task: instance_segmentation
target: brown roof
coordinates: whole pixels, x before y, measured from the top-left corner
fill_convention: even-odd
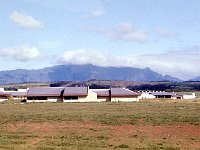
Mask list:
[[[177,94],[173,92],[153,92],[152,95],[157,96],[175,96]]]
[[[13,96],[19,97],[24,96],[28,95],[27,94],[27,92],[10,92],[10,95]]]
[[[86,87],[65,87],[64,91],[63,96],[87,96],[88,94],[88,88]]]
[[[34,96],[61,96],[64,89],[63,87],[33,87],[35,88],[30,88],[27,93],[27,97]]]
[[[97,93],[97,96],[110,96],[110,89],[106,89],[104,90],[91,90],[96,93]]]
[[[128,89],[120,88],[111,88],[111,97],[135,97],[140,95],[141,94],[132,91]]]

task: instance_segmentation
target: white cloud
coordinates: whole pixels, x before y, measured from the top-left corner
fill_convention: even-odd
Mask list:
[[[92,16],[96,17],[100,17],[104,15],[104,12],[99,10],[96,10],[91,13],[92,15]]]
[[[129,41],[138,41],[142,42],[146,41],[148,37],[148,33],[142,31],[136,30],[132,24],[130,23],[122,23],[118,25],[116,29],[116,32],[114,34],[115,37],[122,40]]]
[[[175,36],[177,34],[175,32],[167,31],[168,30],[157,29],[156,32],[156,34],[162,37],[168,38],[169,37]]]
[[[132,24],[128,22],[126,23],[122,23],[118,25],[117,24],[117,28],[118,32],[125,33],[127,33],[134,32],[134,28]]]
[[[38,46],[40,47],[38,48],[51,49],[52,49],[60,47],[64,44],[63,41],[57,40],[53,40],[49,41],[46,41],[40,42]]]
[[[146,32],[135,29],[133,25],[130,23],[121,23],[111,29],[103,28],[89,28],[87,31],[98,33],[108,38],[117,40],[128,41],[147,42],[146,41],[148,40],[149,34]]]
[[[21,13],[20,13],[16,11],[12,13],[10,17],[11,20],[17,24],[23,27],[30,28],[42,28],[43,26],[43,24],[39,21],[28,15]]]
[[[30,60],[37,59],[39,56],[39,50],[35,47],[30,47],[26,45],[24,45],[18,48],[8,48],[0,50],[0,57],[9,57],[18,61],[25,61],[23,62]]]
[[[104,14],[104,12],[99,10],[94,10],[96,11],[93,11],[82,16],[83,19],[87,19],[98,18],[102,17]]]
[[[100,28],[86,28],[86,31],[91,32],[97,33],[102,35],[108,38],[111,38],[112,35],[110,34],[112,34],[111,31],[110,31],[107,29],[103,27],[98,27]]]
[[[55,0],[24,0],[30,3],[37,3],[48,8],[58,8],[60,9],[69,11],[82,13],[91,12],[94,10],[104,10],[104,5],[102,1],[103,0],[86,0],[82,1],[78,0],[59,0],[59,2],[58,2]]]
[[[67,51],[60,57],[62,58],[58,58],[58,59],[60,63],[79,64],[88,64],[90,63],[95,65],[99,65],[101,66],[106,65],[106,64],[108,65],[110,64],[107,64],[108,62],[108,57],[105,55],[103,55],[99,52],[90,50],[78,49],[77,50],[71,51]]]
[[[164,75],[167,74],[184,79],[189,79],[200,75],[200,68],[199,64],[200,60],[200,49],[198,50],[176,50],[158,54],[143,54],[120,56],[116,56],[109,54],[103,54],[97,51],[78,49],[80,50],[66,51],[62,57],[59,57],[59,63],[64,64],[91,64],[101,66],[113,66],[120,67],[118,66],[137,67],[142,68],[149,67],[153,70]]]
[[[167,74],[184,79],[189,79],[194,77],[200,75],[200,67],[198,62],[200,61],[200,51],[198,52],[194,52],[179,50],[177,51],[169,51],[164,53],[156,54],[147,54],[139,55],[127,56],[127,60],[130,61],[128,65],[132,64],[130,65],[141,67],[149,67],[154,70],[158,72],[163,74]]]
[[[133,33],[135,32],[131,33],[130,33],[119,35],[118,38],[119,39],[127,41],[134,41],[145,42],[146,41],[148,36],[147,33],[143,32]]]

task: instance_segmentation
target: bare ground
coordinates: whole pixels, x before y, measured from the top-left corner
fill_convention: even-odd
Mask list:
[[[94,137],[97,137],[104,140],[105,149],[115,149],[120,148],[120,144],[123,147],[130,149],[149,149],[149,147],[155,148],[159,149],[159,147],[171,147],[171,149],[175,148],[180,149],[200,149],[200,126],[188,124],[178,125],[155,125],[157,126],[151,125],[121,125],[117,126],[109,125],[104,125],[93,122],[78,122],[74,121],[66,122],[54,122],[50,121],[50,122],[35,123],[29,122],[20,122],[12,124],[6,124],[6,128],[9,133],[13,133],[18,132],[23,130],[30,134],[36,134],[37,136],[33,138],[28,140],[24,145],[21,145],[21,148],[31,148],[33,149],[40,145],[40,141],[47,142],[47,137],[52,136],[59,137],[65,133],[64,135],[70,135],[72,139],[74,135],[78,136],[83,137],[83,139],[87,137],[89,140]],[[72,143],[73,146],[73,140]],[[116,146],[119,145],[119,147]]]

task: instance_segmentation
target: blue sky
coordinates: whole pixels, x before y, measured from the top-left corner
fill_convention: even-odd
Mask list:
[[[63,64],[85,64],[89,63],[101,66],[125,66],[142,68],[149,67],[153,70],[164,75],[167,74],[184,79],[189,79],[200,75],[200,45],[199,41],[200,33],[200,1],[196,0],[83,0],[1,0],[0,9],[0,63],[1,65],[0,70],[23,69],[34,69]]]

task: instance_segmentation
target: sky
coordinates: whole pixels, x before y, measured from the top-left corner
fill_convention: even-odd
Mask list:
[[[144,68],[148,67],[157,72],[166,75],[166,74],[186,80],[193,78],[200,75],[200,10],[200,0],[83,0],[0,0],[0,70],[27,69],[37,69],[56,65],[67,64],[91,64],[101,66],[131,67]]]

